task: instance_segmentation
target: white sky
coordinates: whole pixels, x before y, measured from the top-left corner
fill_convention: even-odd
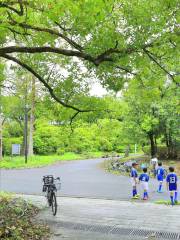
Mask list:
[[[96,82],[94,82],[91,87],[90,94],[91,96],[95,96],[102,97],[102,96],[107,94],[107,93],[106,89],[101,86],[100,83]]]

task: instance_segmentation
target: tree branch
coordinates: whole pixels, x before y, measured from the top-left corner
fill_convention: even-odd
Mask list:
[[[77,116],[80,112],[78,111],[76,112],[75,113],[70,119],[70,123],[69,124],[71,129],[71,133],[73,133],[73,129],[72,125],[73,121]]]
[[[24,12],[23,9],[23,5],[22,0],[19,0],[15,3],[17,4],[18,3],[20,7],[20,10],[18,10],[15,8],[9,5],[9,3],[4,2],[0,3],[0,8],[6,8],[12,11],[20,16],[22,16]]]
[[[174,83],[178,84],[174,78],[173,74],[170,73],[164,66],[159,63],[150,51],[149,51],[145,48],[143,48],[143,50],[150,59],[155,63],[172,79]]]
[[[31,54],[39,53],[43,53],[47,52],[50,53],[54,53],[63,55],[68,56],[75,56],[89,61],[94,63],[95,61],[93,57],[92,56],[85,53],[74,50],[70,50],[58,48],[46,46],[40,47],[24,47],[14,46],[10,46],[8,47],[0,48],[0,56],[3,56],[4,54],[15,53],[33,53]]]
[[[55,35],[60,37],[70,44],[70,45],[79,50],[82,50],[83,49],[82,46],[81,46],[74,41],[58,31],[54,30],[56,29],[43,28],[34,26],[24,23],[19,23],[14,20],[11,17],[11,21],[10,24],[12,25],[16,25],[24,29],[24,28],[27,29],[33,30],[35,31],[48,33],[52,35]]]
[[[124,71],[127,73],[134,75],[138,75],[137,74],[132,72],[129,68],[121,66],[116,66],[116,68]]]
[[[63,106],[67,108],[73,109],[74,110],[78,112],[90,112],[94,110],[84,110],[80,109],[77,107],[67,104],[64,102],[59,98],[58,98],[54,92],[54,91],[48,83],[33,69],[25,63],[23,62],[22,62],[14,57],[10,56],[6,54],[2,55],[3,58],[10,60],[16,63],[25,69],[36,77],[48,90],[52,98],[62,105]]]

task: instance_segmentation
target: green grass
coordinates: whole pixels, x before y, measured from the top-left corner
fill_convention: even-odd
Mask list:
[[[0,168],[10,169],[21,168],[27,168],[40,167],[53,164],[54,163],[60,161],[67,161],[84,159],[93,158],[97,158],[102,156],[102,152],[93,152],[81,154],[71,153],[73,152],[68,152],[61,156],[56,155],[44,156],[36,155],[28,158],[28,163],[26,164],[23,156],[11,157],[4,157],[2,161],[0,161]]]
[[[143,155],[144,154],[140,155],[140,152],[139,155],[135,156],[137,155],[125,157],[124,156],[121,160],[120,158],[120,162],[134,161],[133,160],[135,161],[138,160],[147,160],[147,156]]]
[[[14,195],[8,192],[0,191],[0,198],[9,199],[11,199]]]
[[[169,200],[158,200],[154,202],[157,204],[167,205],[171,205],[171,201]],[[175,205],[180,205],[180,202],[179,202]]]

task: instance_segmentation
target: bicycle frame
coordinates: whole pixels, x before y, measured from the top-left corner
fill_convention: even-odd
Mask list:
[[[51,175],[46,175],[48,176],[44,176],[43,179],[44,184],[43,187],[43,192],[46,192],[47,194],[46,196],[48,203],[49,206],[52,207],[52,211],[54,216],[56,215],[57,211],[57,204],[56,195],[57,189],[56,184],[56,180],[58,180],[59,181],[58,185],[59,183],[60,185],[60,178],[56,178],[56,179]]]

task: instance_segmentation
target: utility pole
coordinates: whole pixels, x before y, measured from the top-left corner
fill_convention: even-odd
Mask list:
[[[24,111],[25,109],[24,115],[25,113],[24,124],[24,148],[25,162],[27,165],[28,155],[28,113],[30,109],[28,105],[25,105]]]

